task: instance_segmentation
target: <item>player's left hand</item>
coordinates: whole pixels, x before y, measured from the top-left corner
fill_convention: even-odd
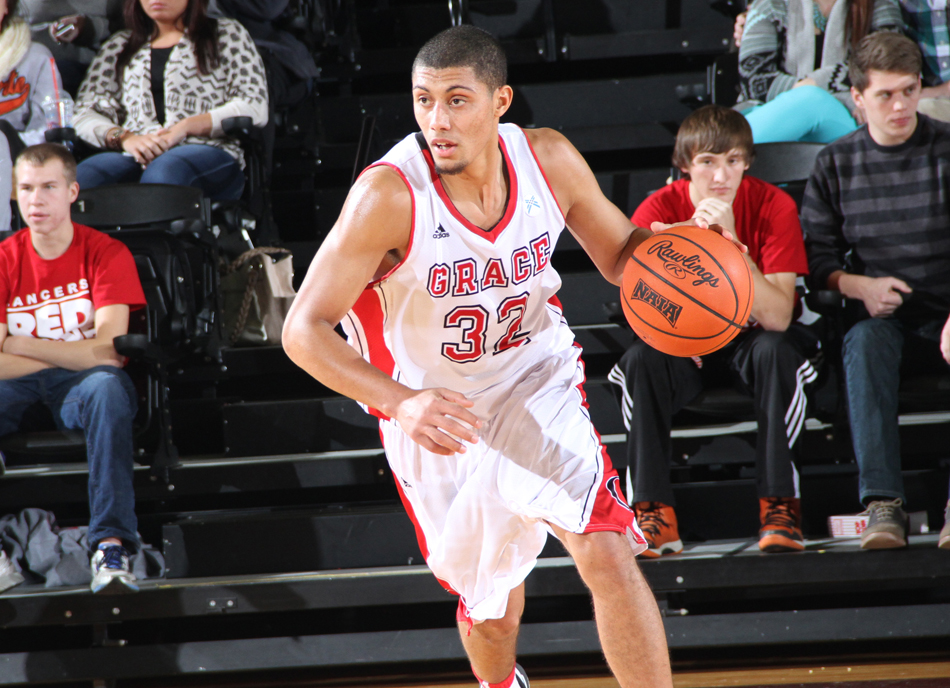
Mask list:
[[[941,354],[946,362],[950,364],[950,319],[949,317],[944,326],[941,334],[940,347]]]
[[[655,233],[682,226],[693,226],[717,232],[725,238],[733,243],[741,253],[748,253],[748,247],[737,239],[733,232],[718,224],[710,224],[704,217],[695,217],[689,220],[677,223],[669,224],[658,222],[651,223],[650,229]]]

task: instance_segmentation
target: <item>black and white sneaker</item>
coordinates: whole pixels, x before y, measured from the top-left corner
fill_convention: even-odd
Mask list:
[[[521,665],[516,663],[515,668],[515,677],[512,688],[530,688],[530,682],[525,671]]]
[[[135,576],[131,571],[129,554],[125,548],[119,545],[100,545],[93,556],[91,562],[92,576],[91,589],[93,593],[104,594],[125,594],[139,591]]]

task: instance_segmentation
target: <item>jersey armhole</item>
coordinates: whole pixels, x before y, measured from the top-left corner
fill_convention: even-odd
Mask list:
[[[409,243],[405,254],[401,260],[381,277],[368,283],[365,289],[371,289],[394,274],[407,260],[411,253],[415,238],[415,223],[416,205],[415,196],[411,185],[407,178],[401,169],[392,163],[386,162],[376,162],[364,169],[359,176],[361,176],[371,169],[381,166],[385,166],[390,168],[396,172],[405,184],[410,194],[411,204],[411,221]]]

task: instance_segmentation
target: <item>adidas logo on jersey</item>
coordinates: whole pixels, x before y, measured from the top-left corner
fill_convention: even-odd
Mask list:
[[[451,235],[441,226],[443,225],[439,224],[436,232],[432,235],[434,239],[448,238]]]

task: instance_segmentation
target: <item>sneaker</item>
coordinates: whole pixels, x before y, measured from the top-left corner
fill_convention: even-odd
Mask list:
[[[759,498],[760,512],[759,548],[762,552],[771,553],[799,551],[805,550],[801,528],[800,499],[775,497],[775,498]]]
[[[946,549],[950,550],[950,501],[948,501],[945,511],[945,522],[943,527],[940,532],[938,540],[938,547],[942,549]]]
[[[867,526],[861,536],[861,549],[887,549],[903,547],[907,546],[907,536],[909,525],[909,518],[902,508],[902,499],[896,499],[892,501],[871,501],[863,514],[868,516]]]
[[[637,517],[637,522],[647,541],[649,548],[641,554],[646,558],[656,558],[666,554],[676,554],[682,552],[683,544],[679,536],[676,516],[673,507],[657,502],[637,502],[634,506]]]
[[[4,552],[0,549],[0,592],[7,590],[23,582],[24,578],[21,573],[17,570],[14,564]]]
[[[515,668],[515,677],[511,688],[530,688],[530,682],[523,667],[516,663]]]
[[[110,544],[100,546],[93,555],[91,562],[91,568],[93,576],[91,587],[92,593],[120,594],[140,591],[135,576],[131,571],[129,554],[125,548],[119,545]]]

